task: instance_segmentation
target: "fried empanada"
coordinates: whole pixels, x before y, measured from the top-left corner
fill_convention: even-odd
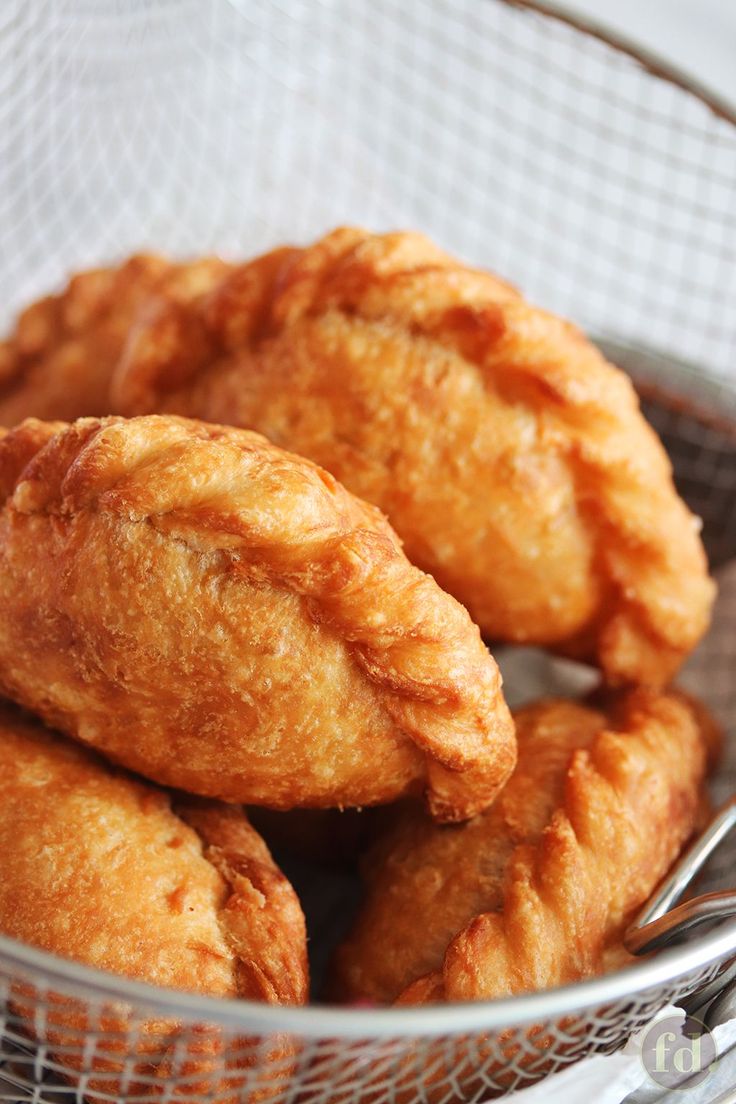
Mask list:
[[[683,696],[638,690],[622,692],[600,709],[552,698],[516,712],[519,764],[493,809],[459,827],[437,828],[418,810],[406,813],[373,851],[366,864],[367,894],[354,930],[335,955],[334,993],[342,999],[408,1003],[483,999],[554,987],[604,971],[633,912],[649,897],[698,823],[702,810],[706,764],[716,742],[713,723]]]
[[[423,791],[435,818],[463,820],[489,805],[513,768],[516,742],[497,667],[465,610],[403,556],[397,537],[379,511],[355,498],[318,466],[273,446],[257,434],[173,417],[150,416],[133,419],[83,419],[68,427],[29,420],[0,440],[0,687],[9,697],[41,715],[47,722],[153,780],[198,794],[275,807],[368,805]]]
[[[374,234],[343,228],[304,250],[283,250],[230,270],[215,289],[186,303],[152,299],[134,327],[114,379],[112,403],[120,413],[171,412],[249,427],[323,465],[352,491],[383,509],[399,534],[409,557],[464,603],[488,639],[539,644],[598,663],[611,683],[663,685],[701,637],[714,596],[696,521],[677,495],[665,451],[641,413],[633,386],[573,326],[528,304],[512,287],[489,274],[464,267],[416,233]]]
[[[179,265],[156,255],[136,255],[118,267],[89,270],[72,277],[63,293],[41,299],[21,313],[12,336],[0,344],[0,425],[13,426],[29,416],[69,420],[82,416],[110,413],[110,378],[119,358],[133,318],[141,304],[154,292],[158,302],[176,303],[181,296],[187,301],[209,289],[226,270],[225,263],[213,257]],[[182,334],[176,334],[176,343],[181,344]]]
[[[35,947],[139,981],[219,997],[238,997],[275,1004],[305,1004],[308,988],[305,922],[297,896],[240,808],[165,792],[104,763],[96,754],[54,734],[5,705],[0,705],[0,932]],[[242,1070],[264,1061],[268,1048],[244,1037],[228,1051],[215,1029],[189,1033],[174,1020],[156,1019],[129,1024],[122,1004],[86,1006],[53,993],[40,997],[32,985],[18,980],[10,1001],[28,1029],[57,1054],[60,1064],[91,1076],[86,1086],[115,1095],[127,1056],[128,1092],[159,1096],[173,1070],[190,1077],[189,1093],[200,1099],[225,1081],[229,1088],[243,1083]],[[269,1055],[280,1072],[263,1070],[262,1084],[274,1087],[289,1069],[289,1044],[274,1039]],[[99,1029],[93,1055],[89,1050],[87,1031]],[[47,1002],[41,1019],[34,1014],[43,998]]]

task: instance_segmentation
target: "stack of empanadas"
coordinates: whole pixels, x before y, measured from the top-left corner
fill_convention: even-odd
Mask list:
[[[74,278],[65,292],[28,308],[0,355],[0,609],[0,691],[28,713],[5,709],[0,720],[0,930],[36,946],[137,979],[213,995],[302,1004],[308,994],[306,936],[300,903],[240,805],[286,810],[358,808],[411,799],[371,825],[365,901],[352,932],[335,955],[330,989],[339,999],[409,1003],[486,998],[553,986],[622,964],[621,934],[699,823],[718,738],[702,707],[666,686],[707,626],[714,594],[696,522],[676,493],[665,451],[642,417],[631,383],[570,325],[529,305],[507,283],[461,265],[418,235],[339,230],[307,249],[282,249],[241,265],[207,259],[183,265],[148,256]],[[534,643],[598,666],[602,688],[587,702],[548,700],[509,715],[490,644]]]

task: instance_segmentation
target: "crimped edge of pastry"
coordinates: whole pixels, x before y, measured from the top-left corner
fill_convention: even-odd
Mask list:
[[[519,844],[506,870],[504,901],[501,910],[477,915],[450,941],[441,969],[417,979],[399,995],[397,1005],[485,999],[550,988],[599,972],[605,953],[620,946],[620,935],[630,915],[651,894],[703,817],[705,772],[718,756],[722,733],[701,705],[679,692],[658,693],[639,689],[601,697],[610,719],[589,748],[575,750],[571,757],[561,802],[551,816],[537,844]],[[638,865],[616,871],[616,863],[638,846]],[[629,885],[650,882],[637,896]],[[643,836],[638,829],[639,817],[646,824]]]
[[[253,349],[301,320],[334,310],[382,326],[396,326],[450,347],[476,368],[485,386],[543,405],[540,431],[561,454],[570,456],[581,515],[588,525],[601,594],[601,612],[573,636],[545,642],[568,655],[597,661],[611,685],[663,685],[706,630],[715,592],[699,536],[701,524],[677,495],[667,454],[642,415],[633,385],[573,324],[526,301],[516,289],[493,274],[464,265],[417,232],[398,232],[376,235],[355,227],[340,227],[304,249],[280,248],[228,271],[212,288],[183,307],[152,296],[147,315],[140,315],[113,376],[111,393],[117,410],[139,413],[156,409],[182,386],[197,391],[197,377],[222,357]],[[517,341],[524,343],[525,356],[518,356]],[[652,586],[654,576],[671,585]]]
[[[275,447],[257,433],[170,416],[149,415],[127,420],[119,417],[80,419],[71,425],[29,419],[0,438],[0,500],[14,513],[68,517],[84,511],[118,515],[127,522],[142,523],[196,551],[220,550],[237,557],[237,569],[243,576],[274,583],[305,599],[312,618],[338,634],[367,678],[382,692],[382,700],[398,729],[419,748],[426,761],[427,801],[437,820],[464,820],[489,804],[515,766],[514,726],[501,691],[501,676],[465,609],[404,557],[399,540],[380,511],[349,494],[332,476],[311,462]],[[285,473],[300,486],[298,498],[274,495],[274,477]]]

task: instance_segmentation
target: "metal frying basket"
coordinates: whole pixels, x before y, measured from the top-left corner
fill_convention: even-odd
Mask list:
[[[24,302],[58,284],[70,269],[107,261],[146,247],[182,254],[210,251],[243,257],[282,240],[305,241],[342,222],[423,229],[451,250],[518,283],[530,298],[579,322],[641,383],[646,409],[671,450],[682,491],[702,518],[714,565],[736,559],[736,114],[669,67],[542,4],[485,0],[101,0],[4,0],[0,16],[0,324]],[[390,1102],[479,1100],[530,1082],[593,1051],[611,1051],[658,1010],[713,981],[736,952],[736,928],[733,922],[619,973],[551,992],[480,1004],[396,1010],[267,1007],[162,991],[93,971],[0,938],[2,1100]],[[690,676],[736,739],[736,642],[736,596],[723,595],[718,628]],[[718,783],[726,791],[734,778],[726,769]]]

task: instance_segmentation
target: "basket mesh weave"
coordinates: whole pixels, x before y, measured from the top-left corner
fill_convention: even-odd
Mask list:
[[[8,1004],[3,1026],[2,1056],[4,1084],[0,1100],[13,1101],[165,1101],[304,1101],[313,1104],[332,1104],[336,1101],[480,1101],[534,1081],[583,1057],[592,1050],[608,1053],[619,1047],[630,1031],[642,1026],[666,1003],[682,998],[717,975],[718,964],[698,969],[667,983],[568,1015],[500,1029],[436,1035],[415,1032],[381,1037],[371,1034],[350,1038],[268,1033],[254,1036],[205,1022],[173,1022],[141,1002],[102,1002],[76,986],[72,995],[57,984],[22,984],[23,970],[16,966],[5,982]],[[31,1033],[42,1045],[30,1043]]]
[[[578,321],[645,385],[646,411],[670,447],[681,489],[703,520],[712,560],[722,566],[736,556],[736,311],[736,124],[728,111],[697,96],[686,84],[545,10],[496,0],[74,0],[4,0],[0,12],[0,323],[6,325],[19,305],[59,284],[71,269],[111,261],[143,247],[184,255],[213,250],[238,258],[285,240],[308,241],[340,222],[423,229],[449,249],[518,283],[532,299]],[[625,988],[582,990],[577,1009],[508,1002],[502,1024],[490,1005],[443,1029],[407,1009],[398,1027],[386,1030],[379,1012],[351,1012],[326,1032],[308,1009],[281,1025],[249,1006],[175,1013],[123,987],[102,994],[87,977],[48,970],[20,949],[0,948],[0,1100],[347,1101],[480,1100],[538,1078],[594,1050],[611,1051],[664,1004],[684,997],[717,975],[730,948],[701,939],[699,956],[671,953],[665,975],[632,970]],[[736,589],[718,606],[719,625],[688,676],[732,729],[736,720],[733,656],[722,630],[736,623]]]

